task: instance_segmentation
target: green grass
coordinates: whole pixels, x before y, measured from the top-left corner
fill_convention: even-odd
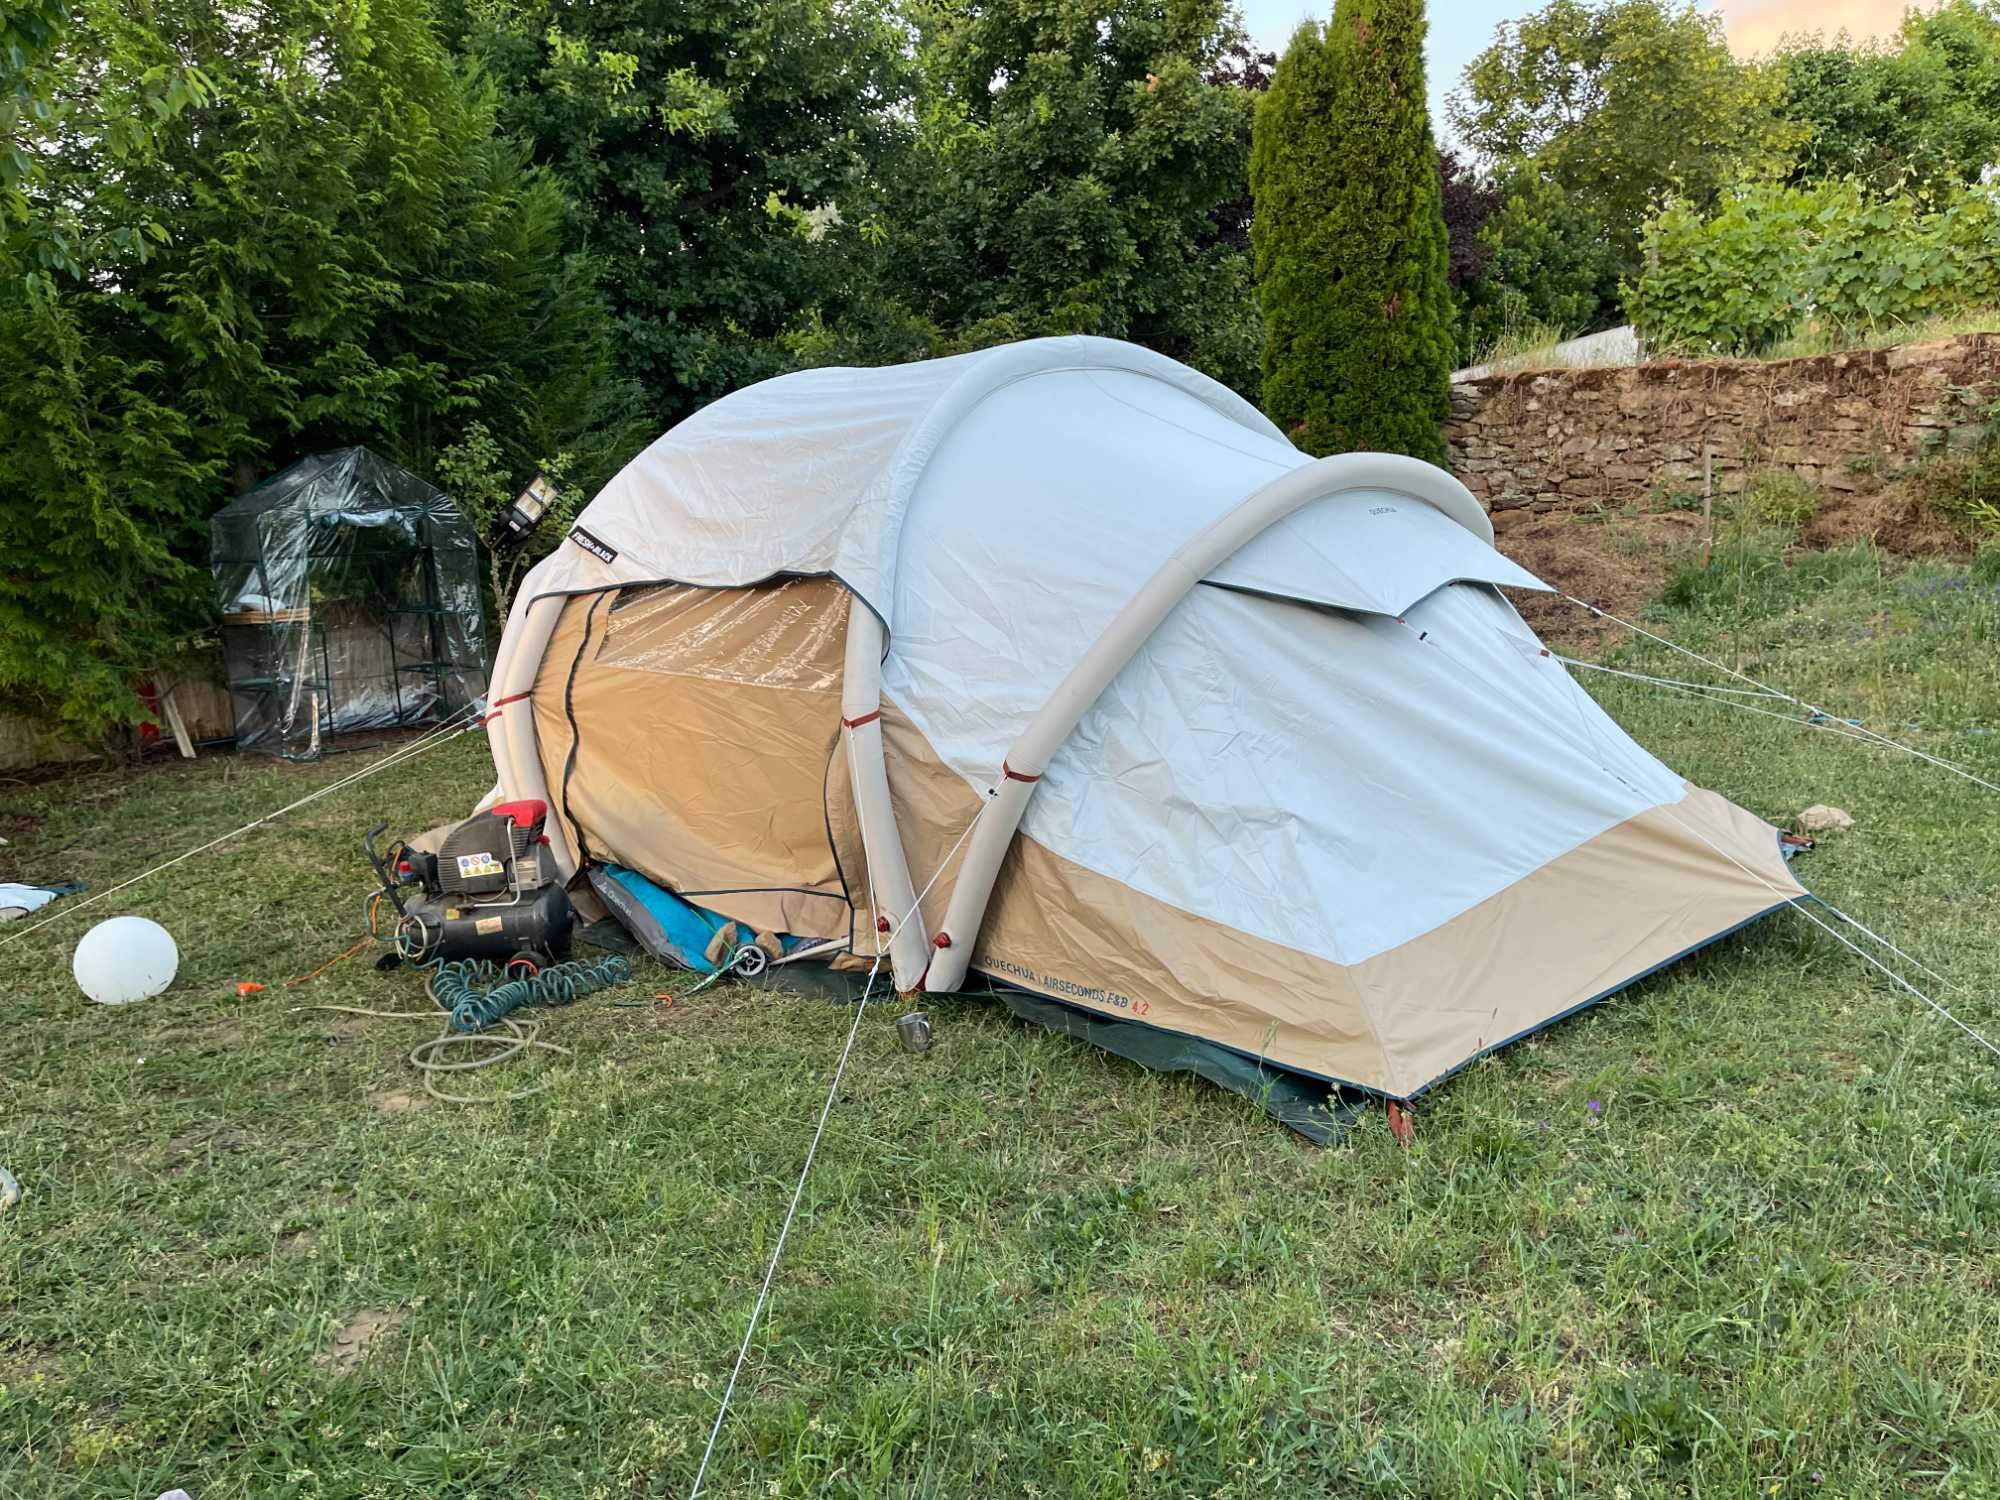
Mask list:
[[[1572,336],[1557,324],[1529,322],[1506,328],[1492,339],[1470,363],[1493,374],[1512,373],[1528,369],[1546,368],[1552,359],[1555,347]]]
[[[1893,322],[1872,326],[1830,323],[1810,319],[1805,326],[1758,357],[1773,360],[1933,341],[1971,333],[2000,331],[2000,308],[1973,308],[1910,322]]]
[[[1857,1496],[2000,1493],[2000,1066],[1794,914],[1781,914],[1470,1070],[1425,1102],[1407,1152],[1372,1114],[1343,1146],[1310,1149],[1222,1090],[1137,1069],[968,1001],[936,1001],[936,1050],[915,1058],[896,1049],[893,1002],[870,1008],[710,1479],[713,1495],[1307,1496]],[[182,979],[167,995],[116,1011],[83,1004],[65,972],[78,923],[0,949],[0,1156],[27,1192],[0,1220],[0,1495],[388,1495],[685,1495],[851,1013],[829,1002],[716,986],[664,1010],[611,1007],[686,981],[646,967],[632,987],[549,1015],[546,1034],[575,1049],[539,1097],[497,1107],[385,1109],[420,1091],[402,1054],[427,1028],[293,1011],[304,1001],[415,1006],[416,981],[350,960],[307,987],[280,987],[351,942],[366,881],[354,840],[379,818],[415,830],[467,808],[490,772],[469,738],[173,872],[118,904],[166,921],[182,943]],[[1591,677],[1615,715],[1675,767],[1776,820],[1824,800],[1860,820],[1801,867],[1807,881],[1965,986],[1940,998],[1999,1033],[2000,799],[1936,770],[1810,731]],[[1750,539],[1651,612],[1649,624],[2000,778],[2000,592],[1948,567],[1894,571],[1863,550],[1783,561]],[[340,774],[352,759],[311,770],[217,759],[7,791],[11,872],[105,883]],[[368,1308],[401,1316],[350,1370],[323,1360],[335,1332]],[[1628,647],[1619,662],[1679,677],[1691,662]]]

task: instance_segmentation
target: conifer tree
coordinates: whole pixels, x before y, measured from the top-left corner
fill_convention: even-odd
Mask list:
[[[1330,24],[1304,23],[1280,62],[1271,87],[1256,109],[1251,167],[1255,269],[1266,334],[1263,389],[1265,410],[1303,449],[1318,454],[1358,450],[1400,451],[1441,465],[1453,343],[1438,159],[1429,122],[1423,61],[1424,15],[1422,0],[1338,0]]]
[[[569,449],[578,482],[601,480],[641,441],[627,420],[630,393],[606,368],[611,334],[589,261],[564,249],[566,201],[557,182],[498,128],[496,88],[447,53],[425,0],[370,7],[337,0],[276,0],[238,9],[203,0],[38,0],[35,10],[0,17],[0,319],[0,705],[86,742],[146,713],[134,689],[150,671],[200,671],[215,618],[207,567],[208,517],[240,490],[305,454],[360,442],[421,473],[477,419],[493,434],[514,474]]]

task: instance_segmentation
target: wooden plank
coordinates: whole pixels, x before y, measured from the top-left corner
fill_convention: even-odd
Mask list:
[[[192,740],[174,697],[175,686],[169,684],[164,677],[156,674],[153,681],[161,712],[171,731],[180,754],[185,759],[195,759],[195,752]]]

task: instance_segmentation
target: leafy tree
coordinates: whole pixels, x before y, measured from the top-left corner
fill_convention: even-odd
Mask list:
[[[616,424],[616,393],[602,371],[605,330],[589,267],[562,252],[563,199],[495,129],[496,96],[445,54],[422,3],[360,8],[337,0],[279,0],[244,11],[195,0],[155,0],[136,18],[124,0],[83,0],[10,83],[31,104],[15,114],[14,206],[0,235],[0,357],[11,377],[0,385],[0,546],[0,704],[88,736],[141,713],[132,688],[143,670],[180,663],[209,621],[205,519],[236,491],[301,454],[360,441],[421,472],[476,411],[523,462]]]
[[[1425,100],[1421,0],[1340,0],[1327,27],[1308,22],[1297,31],[1257,112],[1251,168],[1258,295],[1267,331],[1263,365],[1265,410],[1304,447],[1315,454],[1370,448],[1407,453],[1443,464],[1451,348],[1447,234],[1441,210],[1441,178]]]
[[[1792,41],[1772,58],[1780,114],[1796,127],[1800,138],[1791,181],[1801,184],[1853,176],[1885,191],[1976,179],[1983,167],[2000,160],[2000,5],[1951,0],[1933,11],[1913,10],[1905,19],[1895,46],[1854,47],[1843,37],[1830,43],[1817,37]]]
[[[1724,185],[1781,168],[1792,134],[1774,114],[1775,81],[1732,59],[1718,19],[1681,0],[1550,0],[1543,8],[1501,28],[1494,42],[1473,59],[1447,108],[1462,140],[1503,175],[1531,169],[1605,232],[1621,272],[1635,267],[1641,225],[1658,200],[1670,191],[1698,204],[1709,202]]]
[[[1237,236],[1259,59],[1245,47],[1227,0],[933,0],[909,11],[917,36],[914,124],[881,174],[881,296],[905,314],[899,328],[873,327],[875,337],[916,338],[938,353],[1045,334],[1084,333],[1131,339],[1197,366],[1240,389],[1255,388],[1258,333],[1247,257]]]
[[[1572,197],[1526,164],[1498,178],[1493,188],[1499,205],[1481,221],[1477,233],[1486,253],[1476,273],[1460,285],[1460,357],[1474,361],[1509,334],[1554,332],[1566,336],[1609,324],[1620,315],[1620,278],[1625,266],[1612,234],[1588,201]]]
[[[616,323],[619,367],[643,386],[656,430],[734,388],[777,373],[796,357],[786,337],[817,314],[837,317],[854,276],[855,233],[835,233],[876,199],[870,175],[894,127],[892,108],[904,95],[905,34],[870,0],[446,0],[449,35],[501,86],[503,123],[533,143],[534,159],[558,173],[574,203],[567,243],[597,256]]]

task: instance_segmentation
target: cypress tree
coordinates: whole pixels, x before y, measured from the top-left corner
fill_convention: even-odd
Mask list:
[[[1297,31],[1256,111],[1251,168],[1255,270],[1267,337],[1263,363],[1264,407],[1304,450],[1319,454],[1358,450],[1402,452],[1442,465],[1447,457],[1439,428],[1447,413],[1452,350],[1447,231],[1442,217],[1439,167],[1428,116],[1422,51],[1425,27],[1422,0],[1339,0],[1329,24],[1306,23]]]

